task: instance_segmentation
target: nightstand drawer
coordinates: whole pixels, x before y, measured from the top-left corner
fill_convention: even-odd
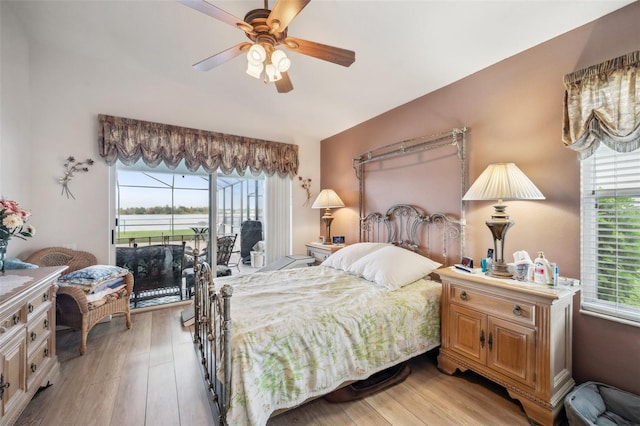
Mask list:
[[[516,302],[490,296],[470,290],[454,286],[451,287],[451,302],[459,304],[468,308],[475,309],[485,312],[491,312],[492,315],[502,317],[508,320],[518,322],[527,325],[535,325],[535,305],[527,302]]]
[[[325,260],[333,253],[339,250],[345,246],[340,245],[336,245],[316,243],[307,243],[305,245],[307,249],[307,255],[313,257],[318,265]]]

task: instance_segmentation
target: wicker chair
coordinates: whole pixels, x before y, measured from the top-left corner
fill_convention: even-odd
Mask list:
[[[126,295],[95,308],[88,303],[86,295],[82,289],[72,286],[61,286],[58,290],[56,300],[57,325],[66,326],[81,332],[81,342],[79,351],[81,355],[85,354],[87,337],[90,331],[96,323],[113,314],[122,313],[126,316],[126,328],[131,329],[130,305],[129,300],[133,291],[134,279],[130,273],[124,276],[124,280],[126,287]],[[87,252],[68,249],[60,247],[53,247],[40,250],[30,256],[26,261],[41,266],[70,266],[64,274],[97,264],[97,258],[92,254]]]
[[[38,265],[42,267],[51,266],[68,266],[68,269],[64,273],[68,273],[90,266],[98,264],[95,256],[88,252],[69,249],[61,247],[51,247],[38,250],[26,259],[26,262]]]
[[[85,354],[87,337],[94,325],[103,319],[113,314],[122,313],[126,316],[126,328],[130,330],[132,325],[130,313],[130,296],[133,291],[134,281],[132,273],[129,273],[123,277],[126,285],[126,296],[120,298],[95,308],[91,308],[87,300],[86,295],[82,289],[72,286],[61,286],[57,293],[57,324],[66,326],[81,331],[81,342],[79,351],[81,355]]]

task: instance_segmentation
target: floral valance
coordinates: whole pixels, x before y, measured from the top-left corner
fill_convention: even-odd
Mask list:
[[[600,142],[612,149],[621,152],[629,152],[640,148],[640,70],[640,51],[637,51],[564,76],[565,85],[563,143],[569,148],[579,152],[581,158],[586,158],[595,152]]]
[[[213,173],[219,170],[226,174],[234,171],[243,176],[248,168],[252,174],[264,173],[270,177],[275,173],[282,177],[296,175],[298,168],[298,146],[294,145],[220,133],[106,115],[98,115],[99,124],[98,137],[100,154],[110,166],[118,160],[127,165],[133,165],[141,158],[148,167],[156,167],[162,162],[171,169],[175,169],[183,159],[188,170],[195,172],[200,166],[208,172]]]

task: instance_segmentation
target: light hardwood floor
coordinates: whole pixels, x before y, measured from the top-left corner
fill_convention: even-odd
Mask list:
[[[190,330],[181,326],[180,313],[184,307],[171,307],[132,315],[133,328],[126,331],[123,317],[114,317],[111,322],[96,325],[89,335],[86,355],[78,356],[79,333],[67,330],[57,332],[57,349],[62,371],[54,384],[35,395],[16,425],[66,426],[93,425],[204,426],[216,424],[211,412]],[[449,376],[436,370],[434,353],[411,360],[412,373],[404,382],[385,391],[356,402],[333,404],[319,399],[275,417],[269,422],[268,426],[301,425],[515,425],[528,425],[527,418],[518,402],[510,399],[504,390],[472,373],[466,373]]]

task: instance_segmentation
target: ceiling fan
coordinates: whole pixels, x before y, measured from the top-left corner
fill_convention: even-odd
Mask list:
[[[278,93],[286,93],[294,89],[287,71],[291,63],[284,51],[276,49],[277,46],[283,46],[292,51],[347,67],[355,61],[355,52],[348,50],[287,36],[287,28],[290,23],[311,0],[278,0],[272,10],[268,10],[268,0],[264,0],[264,8],[249,11],[242,20],[215,6],[203,0],[176,0],[180,3],[205,14],[242,30],[251,41],[238,44],[192,65],[196,70],[207,71],[243,53],[247,53],[248,68],[247,73],[256,78],[262,79],[266,82],[275,82]]]

